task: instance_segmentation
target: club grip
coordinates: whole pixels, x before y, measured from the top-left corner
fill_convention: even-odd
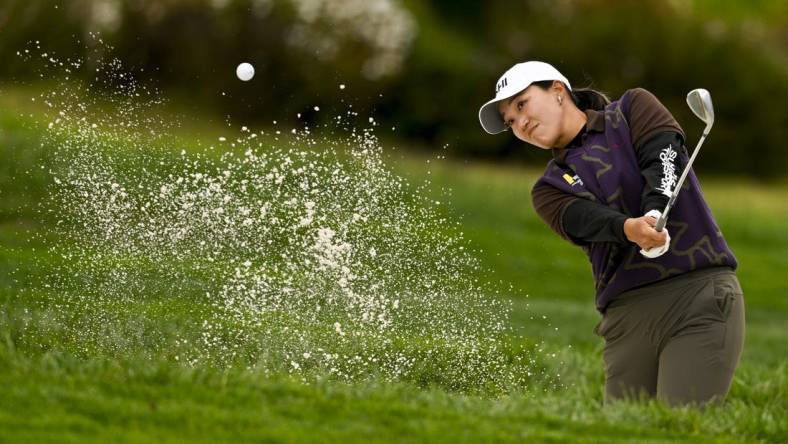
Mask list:
[[[666,224],[666,219],[665,214],[658,219],[656,226],[655,224],[655,229],[657,232],[661,232]]]

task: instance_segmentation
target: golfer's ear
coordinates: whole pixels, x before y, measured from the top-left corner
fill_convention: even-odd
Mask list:
[[[551,86],[551,89],[555,90],[558,92],[562,92],[566,91],[565,85],[560,81],[558,80],[554,80]]]

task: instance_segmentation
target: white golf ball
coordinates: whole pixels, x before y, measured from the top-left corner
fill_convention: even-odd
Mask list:
[[[255,73],[254,68],[250,63],[245,62],[238,65],[236,69],[236,74],[239,79],[243,81],[248,81],[252,79]]]

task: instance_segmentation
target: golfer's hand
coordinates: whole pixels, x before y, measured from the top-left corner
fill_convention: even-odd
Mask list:
[[[638,245],[643,250],[648,250],[652,248],[663,246],[666,242],[667,238],[667,234],[664,230],[658,233],[654,228],[658,219],[651,216],[643,216],[638,218],[630,218],[625,221],[624,226],[624,231],[628,240]]]

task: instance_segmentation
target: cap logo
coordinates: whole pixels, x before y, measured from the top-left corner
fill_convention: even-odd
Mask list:
[[[496,93],[497,93],[503,88],[507,86],[508,82],[506,77],[505,77],[499,81],[496,86]]]

